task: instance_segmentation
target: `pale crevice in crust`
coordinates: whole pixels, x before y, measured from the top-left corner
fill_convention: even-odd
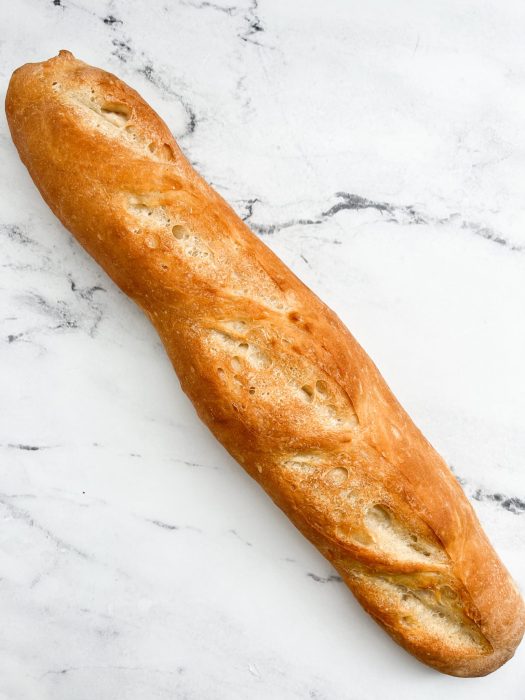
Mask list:
[[[434,591],[428,591],[397,584],[379,575],[367,575],[362,572],[353,572],[351,576],[358,580],[365,581],[383,601],[382,604],[390,615],[394,616],[397,623],[416,644],[420,642],[422,636],[428,641],[434,637],[434,643],[445,644],[450,651],[456,651],[464,655],[473,656],[489,654],[493,649],[474,622],[461,612],[457,605],[450,604],[443,598],[436,596]]]
[[[348,398],[330,378],[303,357],[284,352],[276,356],[273,348],[276,331],[271,335],[267,326],[263,333],[247,321],[239,328],[238,322],[234,322],[222,321],[218,327],[203,332],[202,352],[207,353],[222,372],[222,381],[232,381],[240,387],[247,386],[248,397],[255,408],[260,400],[276,404],[281,400],[293,402],[291,410],[315,423],[320,430],[327,429],[347,433],[358,425],[357,417]],[[238,393],[235,386],[234,393]]]
[[[176,159],[172,147],[166,143],[160,143],[153,139],[145,142],[135,127],[132,117],[132,108],[122,102],[103,99],[92,87],[89,91],[86,87],[83,91],[64,91],[56,90],[65,104],[68,104],[79,113],[86,127],[96,130],[108,138],[114,140],[118,140],[120,144],[124,144],[133,152],[154,162],[163,163],[175,163]]]

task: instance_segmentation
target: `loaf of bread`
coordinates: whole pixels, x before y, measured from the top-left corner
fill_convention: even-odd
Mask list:
[[[120,287],[143,309],[158,331],[183,388],[214,435],[337,570],[364,608],[398,643],[426,664],[451,675],[478,676],[493,671],[511,657],[524,632],[525,612],[518,590],[483,532],[471,506],[451,472],[395,399],[379,372],[340,320],[248,229],[221,197],[191,168],[165,124],[136,92],[111,74],[84,64],[63,50],[56,58],[18,68],[12,76],[6,99],[6,111],[13,140],[38,189],[55,214]]]

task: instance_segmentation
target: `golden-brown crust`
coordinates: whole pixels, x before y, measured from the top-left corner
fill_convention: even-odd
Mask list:
[[[281,263],[189,165],[163,122],[137,94],[116,77],[78,61],[67,51],[57,57],[16,70],[6,97],[6,110],[13,140],[41,194],[57,216],[124,291],[142,307],[156,327],[182,384],[203,421],[299,528],[336,567],[365,609],[404,647],[422,661],[446,673],[463,676],[485,675],[510,659],[524,632],[524,604],[513,582],[483,532],[473,510],[447,466],[406,415],[375,366],[337,317]]]

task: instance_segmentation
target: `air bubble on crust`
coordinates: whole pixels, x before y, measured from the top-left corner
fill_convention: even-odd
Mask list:
[[[188,239],[190,235],[188,229],[182,225],[178,224],[172,227],[172,233],[176,239],[181,240]]]
[[[325,480],[331,484],[336,486],[340,486],[344,484],[348,478],[348,470],[343,467],[334,467],[328,471],[325,475]]]
[[[328,392],[328,386],[326,381],[322,380],[317,380],[315,386],[316,392],[320,397],[324,397],[327,396]]]
[[[148,234],[145,239],[146,246],[151,249],[156,249],[159,245],[159,238],[157,235],[153,234]]]
[[[111,123],[118,127],[123,127],[128,121],[131,115],[131,110],[129,106],[123,103],[117,102],[106,102],[101,106],[100,111],[101,115]]]
[[[124,131],[123,133],[130,138],[134,142],[138,141],[138,138],[135,127],[133,124],[129,124],[125,126]]]
[[[176,160],[173,150],[169,144],[164,143],[158,144],[152,141],[147,146],[149,152],[158,160],[165,162],[172,162]]]
[[[215,257],[211,249],[206,246],[199,237],[188,230],[184,225],[176,224],[171,229],[174,238],[177,242],[180,250],[183,254],[189,258],[193,258],[198,260],[196,267],[201,265],[201,260],[207,263],[213,262]]]
[[[314,392],[313,388],[309,385],[303,385],[301,388],[301,398],[307,402],[312,402],[313,398]]]

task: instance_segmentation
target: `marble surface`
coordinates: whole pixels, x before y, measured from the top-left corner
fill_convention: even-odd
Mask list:
[[[277,253],[342,317],[381,369],[403,404],[453,467],[495,545],[523,590],[525,586],[525,196],[525,91],[524,4],[516,0],[445,0],[439,3],[337,0],[180,0],[176,2],[97,0],[6,0],[0,4],[0,91],[4,94],[11,71],[23,62],[43,60],[65,47],[87,61],[113,71],[139,90],[167,121],[193,163]],[[425,668],[391,642],[361,610],[334,572],[205,430],[182,393],[154,331],[143,316],[69,236],[44,205],[18,159],[3,117],[0,121],[0,416],[0,698],[10,700],[268,699],[373,700],[384,698],[525,698],[525,647],[502,669],[486,679],[463,680],[446,677]]]

